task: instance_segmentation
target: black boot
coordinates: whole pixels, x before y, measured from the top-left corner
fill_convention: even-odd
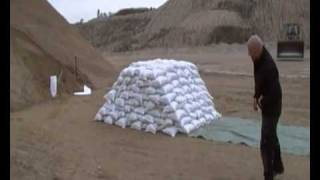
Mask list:
[[[274,178],[275,177],[271,174],[266,174],[265,172],[264,178],[265,176],[264,180],[273,180]]]
[[[282,163],[278,164],[280,165],[274,165],[274,169],[273,173],[274,171],[274,176],[281,174],[285,173],[284,172],[284,167]]]

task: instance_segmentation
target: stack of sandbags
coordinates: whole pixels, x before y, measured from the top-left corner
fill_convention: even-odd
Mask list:
[[[177,132],[180,132],[188,134],[192,131],[202,126],[210,123],[221,117],[220,113],[215,110],[214,103],[212,102],[213,98],[209,93],[194,64],[183,61],[157,59],[155,60],[136,62],[131,64],[121,72],[117,80],[113,85],[111,90],[104,96],[106,102],[100,109],[96,115],[95,119],[110,124],[114,124],[123,128],[130,127],[139,130],[144,130],[155,134],[159,130],[174,137]]]

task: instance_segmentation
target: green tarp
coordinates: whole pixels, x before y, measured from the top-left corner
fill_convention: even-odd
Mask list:
[[[199,137],[210,140],[233,143],[236,144],[245,144],[249,146],[259,148],[260,143],[261,121],[255,121],[237,118],[225,117],[221,119],[212,124],[199,129],[190,134],[191,137]],[[282,125],[280,120],[277,131],[281,147],[281,151],[284,152],[296,155],[310,155],[310,128],[291,126]]]

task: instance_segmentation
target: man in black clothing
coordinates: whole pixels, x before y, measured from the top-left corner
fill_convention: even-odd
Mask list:
[[[261,136],[260,147],[262,159],[264,170],[264,174],[265,180],[273,180],[273,177],[278,174],[282,174],[284,170],[283,164],[281,158],[281,154],[279,141],[277,135],[277,125],[279,118],[281,114],[282,102],[282,93],[281,86],[279,80],[279,74],[276,65],[271,56],[264,46],[262,41],[256,34],[250,37],[247,44],[249,56],[251,56],[254,66],[254,72],[255,90],[253,107],[256,112],[260,107],[262,114],[262,121]]]

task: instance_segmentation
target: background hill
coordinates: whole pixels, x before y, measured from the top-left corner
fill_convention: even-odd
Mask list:
[[[220,43],[241,43],[245,42],[251,33],[257,33],[266,41],[276,41],[280,34],[280,30],[282,23],[299,23],[302,28],[303,38],[305,39],[307,47],[309,47],[310,41],[310,1],[306,0],[268,0],[270,1],[262,0],[170,0],[166,3],[157,9],[145,12],[130,13],[123,15],[117,13],[111,17],[94,19],[86,23],[76,24],[80,31],[94,46],[104,50],[121,51],[154,47],[173,47],[196,46],[203,46]]]

